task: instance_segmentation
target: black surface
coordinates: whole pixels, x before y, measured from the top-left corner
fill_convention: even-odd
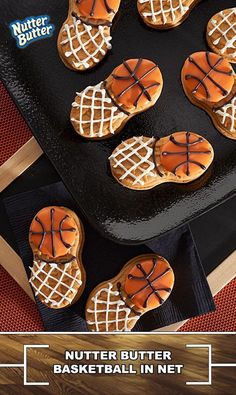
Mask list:
[[[205,271],[207,275],[226,259],[229,255],[235,251],[236,247],[236,195],[233,198],[202,216],[191,222],[190,225]]]
[[[2,0],[0,4],[0,68],[3,80],[14,98],[42,147],[56,168],[86,217],[104,236],[123,243],[140,243],[177,226],[213,207],[232,195],[236,181],[236,165],[235,142],[225,138],[215,130],[208,116],[201,110],[191,105],[185,97],[180,84],[180,71],[185,58],[192,52],[207,49],[205,41],[205,29],[208,19],[215,13],[223,8],[235,6],[235,1],[225,0],[205,0],[196,7],[184,24],[173,30],[162,32],[150,30],[139,20],[134,0],[123,0],[113,31],[113,50],[105,60],[94,71],[83,74],[75,73],[66,69],[58,58],[56,44],[57,34],[67,14],[67,0],[16,1]],[[134,135],[147,135],[164,136],[174,131],[183,129],[191,130],[201,134],[213,144],[216,156],[210,181],[199,190],[184,189],[173,185],[167,185],[143,192],[127,190],[115,182],[109,171],[107,159],[117,144],[122,140]],[[147,57],[159,63],[164,79],[164,89],[158,104],[151,110],[134,118],[126,126],[123,132],[114,138],[101,142],[88,142],[76,135],[69,123],[70,108],[76,92],[84,88],[89,84],[95,84],[106,77],[123,59],[132,57]],[[15,41],[11,36],[8,24],[16,19],[24,19],[26,16],[48,14],[56,27],[55,35],[50,39],[39,41],[22,50],[17,48]]]
[[[85,221],[85,244],[83,252],[83,261],[87,276],[85,291],[79,301],[69,308],[57,311],[46,307],[37,299],[37,303],[43,319],[45,329],[51,331],[86,331],[86,325],[84,318],[85,304],[89,294],[96,285],[115,276],[129,259],[140,254],[154,252],[164,256],[172,265],[175,275],[175,284],[171,295],[163,306],[144,315],[138,322],[134,330],[141,331],[148,331],[214,310],[214,304],[198,254],[190,231],[187,225],[176,231],[171,231],[146,245],[132,246],[121,246],[105,239],[98,235]],[[61,182],[51,185],[10,197],[4,201],[13,231],[28,275],[30,274],[29,268],[32,264],[32,252],[28,240],[28,231],[33,217],[41,208],[50,205],[63,205],[77,212],[77,206]]]

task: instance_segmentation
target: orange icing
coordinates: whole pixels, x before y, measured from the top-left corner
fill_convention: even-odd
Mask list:
[[[233,69],[228,61],[220,56],[214,53],[209,52],[208,54],[211,66],[215,66],[215,70],[211,68],[207,61],[207,52],[197,52],[193,54],[185,61],[182,72],[183,78],[183,83],[187,93],[199,100],[206,100],[212,102],[217,102],[221,100],[230,93],[233,87],[234,82],[234,78],[232,74]],[[224,93],[220,87],[215,85],[217,84],[221,86],[225,91]],[[197,86],[197,90],[195,93],[193,92]],[[225,72],[231,74],[231,75],[224,74]],[[197,78],[190,78],[190,76],[193,76]],[[200,84],[199,80],[204,81]],[[203,83],[205,84],[206,88],[204,88]],[[210,79],[213,79],[216,83],[215,83]],[[194,64],[195,61],[198,65]],[[202,69],[201,71],[198,66]],[[219,63],[216,65],[218,61]]]
[[[179,146],[175,144],[170,140],[160,148],[161,153],[160,158],[161,163],[165,169],[171,172],[175,169],[178,164],[179,166],[175,173],[176,175],[181,177],[186,176],[187,170],[187,164],[180,165],[180,163],[186,161],[188,155],[178,154],[178,152],[187,152],[188,148],[183,146]],[[189,156],[190,160],[198,162],[207,168],[209,166],[212,156],[208,153],[190,153]],[[203,141],[189,147],[189,151],[200,152],[205,151],[207,152],[213,150],[207,140],[203,139]],[[204,170],[198,165],[193,163],[189,163],[189,172],[191,177],[199,174]],[[185,144],[187,140],[186,136],[186,132],[173,133],[172,137],[179,143],[183,143]],[[189,133],[189,143],[194,142],[200,138],[193,133]],[[169,155],[165,155],[166,152],[175,153],[176,151],[176,155],[171,154]]]
[[[79,15],[86,18],[99,19],[105,20],[112,16],[117,12],[120,5],[120,0],[78,0],[77,4],[78,10]],[[94,12],[92,12],[93,8],[94,6]]]
[[[30,231],[30,240],[41,253],[51,258],[56,258],[67,254],[71,247],[75,242],[77,226],[73,218],[69,217],[66,211],[62,208],[54,206],[44,208],[36,215],[31,224]],[[52,246],[51,221],[51,212],[52,208],[54,210],[53,217],[53,228],[56,230],[53,235],[53,244]],[[61,236],[62,236],[64,243],[62,241],[60,235],[59,228],[61,222],[65,216],[68,216],[63,222],[62,227],[61,225],[62,231]],[[42,234],[36,234],[33,232],[38,232],[42,233],[43,229],[38,220],[44,225],[44,230],[47,232],[44,236],[44,240]],[[75,229],[75,231],[68,231],[65,229],[71,229]]]
[[[112,74],[111,89],[114,96],[117,101],[127,107],[133,107],[138,98],[139,98],[137,105],[137,107],[142,107],[147,105],[150,101],[144,93],[142,95],[142,86],[146,89],[146,93],[150,96],[151,100],[158,92],[162,87],[163,82],[162,77],[160,70],[155,63],[149,60],[143,59],[142,60],[136,59],[131,59],[126,61],[126,63],[133,72],[137,66],[138,62],[140,63],[138,68],[135,73],[135,77],[132,77],[127,69],[123,63],[116,68],[115,69]],[[116,79],[115,75],[116,76],[130,77],[126,79]],[[134,85],[127,91],[121,95],[122,92],[130,86],[130,85]],[[140,80],[140,85],[136,83],[136,78]],[[147,72],[148,74],[143,78],[142,78]],[[150,72],[148,71],[153,70]]]
[[[153,290],[145,279],[139,280],[129,277],[132,276],[144,277],[144,275],[137,266],[137,264],[141,264],[142,269],[147,273],[151,271],[153,267],[153,261],[151,258],[147,259],[143,258],[138,261],[134,267],[130,270],[129,274],[126,279],[124,289],[128,296],[134,304],[136,306],[139,308],[144,308],[153,309],[158,307],[161,303],[158,295],[153,292]],[[163,274],[170,267],[166,261],[162,260],[158,257],[157,259],[157,264],[154,269],[152,274],[150,275],[149,280],[152,284],[153,288],[157,291],[160,297],[165,301],[169,296],[173,286],[174,282],[174,275],[172,269],[171,269],[164,275],[160,278],[155,280],[155,278]],[[169,288],[169,292],[162,290],[159,291],[157,290]],[[148,298],[146,308],[145,306],[145,302],[147,298]],[[132,297],[133,293],[135,295]],[[151,294],[149,298],[147,297]],[[146,288],[142,290],[146,286]]]

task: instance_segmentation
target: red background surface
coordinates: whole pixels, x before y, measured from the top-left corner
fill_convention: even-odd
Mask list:
[[[32,136],[31,132],[16,106],[6,90],[2,83],[0,81],[0,166],[7,160],[29,140]]]
[[[23,331],[21,332],[36,331],[42,331],[44,330],[40,315],[35,304],[27,295],[9,274],[8,274],[0,264],[0,332],[6,332],[10,331],[14,332]]]
[[[236,277],[231,282],[220,291],[214,298],[216,306],[216,311],[199,317],[194,318],[190,320],[180,328],[180,332],[190,332],[194,331],[199,332],[208,332],[232,331],[236,331]]]

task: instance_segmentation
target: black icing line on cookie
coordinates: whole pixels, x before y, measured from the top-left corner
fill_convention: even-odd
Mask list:
[[[189,166],[190,163],[194,164],[198,166],[204,170],[206,170],[206,166],[199,162],[190,159],[190,154],[210,154],[211,152],[210,150],[204,151],[192,151],[191,152],[190,147],[201,143],[205,141],[202,137],[196,138],[198,139],[192,142],[188,141],[191,134],[190,132],[186,132],[186,143],[182,143],[177,141],[172,134],[170,137],[170,141],[175,145],[181,147],[187,148],[187,150],[186,151],[174,152],[163,151],[161,156],[176,155],[186,155],[186,160],[181,162],[175,166],[175,167],[172,171],[172,173],[176,175],[176,172],[178,168],[186,164],[187,166],[186,175],[189,176],[191,175],[190,171]]]
[[[74,12],[71,13],[72,17],[73,17],[77,20],[81,21],[83,24],[94,27],[105,26],[111,27],[112,26],[112,22],[106,21],[101,20],[101,22],[97,23],[92,22],[85,19]]]
[[[152,154],[154,165],[155,163],[155,168],[159,176],[162,177],[164,176],[164,173],[161,172],[159,168],[159,165],[157,165],[155,152],[156,150],[156,146],[157,142],[161,139],[159,137],[155,139],[153,146],[153,154]]]
[[[160,274],[153,279],[150,279],[150,278],[154,272],[158,264],[158,259],[153,258],[152,261],[152,266],[151,270],[147,273],[143,268],[141,263],[137,263],[136,266],[140,271],[143,275],[144,276],[135,276],[131,274],[127,275],[130,280],[146,281],[146,284],[138,290],[132,294],[128,295],[128,298],[131,299],[135,296],[139,294],[141,292],[149,288],[151,289],[151,291],[147,296],[144,302],[143,308],[147,308],[147,304],[149,299],[152,295],[155,295],[161,305],[163,304],[165,300],[160,296],[159,291],[164,291],[168,293],[170,293],[172,289],[170,288],[157,288],[153,285],[157,280],[161,278],[171,271],[170,267],[164,270],[164,272]]]
[[[116,103],[116,102],[110,93],[107,88],[107,83],[105,80],[103,83],[103,86],[108,96],[116,107],[122,112],[128,116],[130,115],[130,113],[122,108],[119,104]]]
[[[129,75],[127,76],[120,76],[113,73],[112,77],[117,80],[135,80],[131,84],[120,92],[116,97],[118,99],[125,94],[131,89],[135,86],[138,85],[141,90],[141,91],[137,98],[133,104],[136,108],[142,95],[145,95],[148,100],[148,101],[152,101],[152,97],[147,90],[155,86],[159,86],[161,84],[158,82],[156,82],[146,87],[143,85],[142,80],[146,77],[158,67],[157,65],[154,66],[140,77],[139,78],[136,74],[140,67],[142,63],[143,59],[139,58],[135,67],[133,71],[125,60],[123,63],[124,66],[129,73]]]
[[[31,235],[40,235],[42,236],[38,246],[38,250],[40,251],[44,242],[45,238],[47,234],[51,236],[51,244],[52,254],[55,258],[56,254],[54,243],[54,235],[55,233],[59,233],[60,239],[63,245],[68,249],[72,247],[73,246],[69,244],[64,241],[63,236],[63,232],[67,231],[68,232],[74,232],[77,230],[76,229],[72,227],[63,229],[62,227],[64,222],[69,216],[67,215],[66,214],[60,222],[58,230],[54,228],[54,216],[55,210],[53,207],[50,211],[50,230],[46,230],[44,225],[38,216],[35,217],[35,221],[38,222],[42,229],[42,231],[37,232],[33,231],[29,231]]]
[[[126,307],[130,309],[133,313],[139,316],[143,315],[141,314],[143,313],[138,312],[132,307],[127,304],[126,299],[122,296],[121,289],[121,284],[119,281],[117,284],[117,289],[119,293],[120,298],[124,303]]]
[[[200,78],[194,75],[190,74],[186,74],[185,77],[186,80],[190,79],[194,79],[198,82],[196,86],[192,91],[193,94],[197,93],[197,92],[201,85],[205,90],[207,100],[208,98],[209,100],[211,96],[208,88],[204,81],[208,78],[215,86],[215,87],[219,88],[224,96],[228,96],[228,91],[224,89],[225,88],[221,85],[210,75],[212,71],[222,74],[230,76],[232,75],[232,71],[227,72],[222,70],[217,69],[216,67],[220,65],[224,59],[223,58],[219,58],[215,64],[213,66],[210,60],[210,52],[205,52],[207,64],[209,65],[210,69],[209,71],[204,70],[200,64],[196,62],[194,58],[191,56],[189,56],[188,60],[191,64],[192,62],[196,68],[202,72],[203,76],[204,77]]]
[[[236,97],[236,93],[234,93],[232,97],[230,97],[227,101],[220,105],[212,107],[212,111],[215,112],[220,109],[224,107],[224,106],[228,104]]]
[[[105,7],[109,15],[111,13],[115,14],[115,11],[109,6],[108,1],[109,0],[103,0],[104,4]],[[97,0],[93,0],[92,5],[90,12],[90,15],[91,17],[94,16],[95,9]],[[80,4],[82,0],[76,0],[76,3],[79,4]]]

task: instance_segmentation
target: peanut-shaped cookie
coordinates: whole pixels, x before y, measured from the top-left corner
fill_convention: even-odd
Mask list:
[[[157,308],[162,305],[171,294],[174,284],[174,273],[167,260],[164,258],[155,254],[145,254],[132,259],[126,264],[117,276],[100,284],[91,292],[86,305],[86,319],[89,330],[98,332],[129,331],[133,328],[140,317],[146,312]]]
[[[77,301],[81,295],[85,286],[86,276],[82,262],[81,255],[84,239],[83,225],[74,212],[64,207],[51,206],[41,209],[34,218],[31,224],[29,234],[29,240],[33,253],[33,264],[31,268],[30,282],[35,294],[43,304],[50,308],[58,309],[69,306]]]
[[[58,38],[58,49],[60,57],[66,66],[71,69],[77,71],[85,71],[97,65],[104,57],[108,51],[112,48],[111,41],[112,40],[111,33],[112,21],[118,10],[120,5],[120,0],[69,0],[69,7],[68,16],[61,29]]]
[[[194,53],[187,58],[182,69],[181,78],[184,91],[189,100],[195,105],[205,110],[211,118],[216,128],[225,136],[232,139],[236,139],[236,79],[231,65],[227,60],[215,53],[202,51]]]
[[[188,183],[200,177],[209,167],[213,160],[214,154],[213,148],[208,141],[201,136],[191,132],[176,132],[169,136],[159,139],[144,136],[134,137],[122,142],[113,152],[109,159],[112,175],[120,184],[128,188],[136,190],[147,190],[166,182],[183,183]]]
[[[71,118],[71,122],[76,132],[83,137],[97,140],[106,138],[118,133],[123,128],[127,121],[135,115],[144,111],[153,106],[158,99],[161,93],[163,84],[162,75],[159,68],[154,62],[144,59],[129,59],[114,69],[107,79],[95,86],[89,86],[82,91],[77,93],[75,100],[72,105]]]

